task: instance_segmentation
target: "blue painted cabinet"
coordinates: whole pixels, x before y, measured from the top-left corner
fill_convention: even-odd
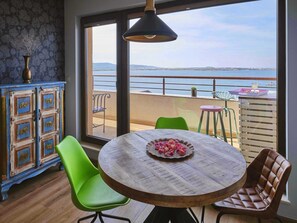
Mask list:
[[[54,148],[62,139],[64,134],[64,111],[63,107],[64,101],[64,82],[41,82],[43,83],[6,85],[0,85],[0,165],[1,181],[0,185],[1,193],[1,200],[5,200],[8,196],[7,192],[12,185],[20,183],[24,180],[35,176],[51,167],[61,162]]]

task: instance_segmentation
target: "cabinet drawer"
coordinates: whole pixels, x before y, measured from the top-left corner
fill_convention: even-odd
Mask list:
[[[35,167],[35,142],[33,142],[19,147],[15,147],[12,149],[11,156],[11,171],[10,175],[13,176],[18,174],[22,172],[31,168]]]
[[[35,136],[34,132],[35,126],[35,125],[32,118],[29,118],[27,119],[16,121],[12,124],[12,133],[11,137],[12,141],[11,143],[14,145],[21,142],[28,140],[33,140]]]
[[[56,111],[58,108],[59,101],[58,98],[58,90],[55,88],[49,88],[47,89],[43,89],[40,94],[41,102],[41,113],[53,110],[51,111]]]
[[[59,138],[57,134],[49,136],[41,139],[41,144],[40,148],[41,150],[40,155],[41,153],[41,163],[42,163],[48,160],[58,156],[58,155],[55,151],[55,144],[56,146],[59,142],[58,138]]]
[[[11,110],[11,112],[12,116],[17,117],[15,118],[20,117],[28,115],[32,116],[35,109],[35,94],[33,90],[23,90],[25,91],[11,92],[10,104],[12,112]]]
[[[44,134],[56,133],[54,132],[58,131],[58,114],[56,113],[51,114],[45,115],[41,117],[41,136],[46,135]]]

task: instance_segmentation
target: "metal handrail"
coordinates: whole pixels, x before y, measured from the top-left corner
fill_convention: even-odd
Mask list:
[[[221,84],[217,84],[217,80],[241,80],[264,81],[275,81],[278,79],[274,77],[243,77],[223,76],[225,77],[219,76],[178,76],[156,75],[130,75],[130,78],[142,78],[159,79],[159,82],[147,81],[130,81],[131,84],[150,84],[156,87],[148,87],[151,89],[158,90],[162,90],[162,94],[165,95],[167,90],[182,91],[190,91],[185,89],[173,88],[175,86],[201,86],[212,87],[212,90],[205,90],[199,89],[198,92],[208,92],[210,93],[216,91],[217,87],[248,87],[250,86],[243,85]],[[211,80],[213,84],[195,83],[168,82],[165,81],[170,79],[184,79]],[[108,74],[94,74],[93,77],[112,77],[116,78],[116,75]],[[98,84],[93,86],[106,87],[106,86],[110,87],[115,87],[117,84],[111,85]],[[258,86],[262,88],[272,89],[276,89],[276,86]],[[116,80],[103,80],[106,82],[112,82],[116,83]],[[136,89],[140,89],[141,87],[134,86],[136,87],[130,87]],[[155,86],[159,85],[160,87]]]

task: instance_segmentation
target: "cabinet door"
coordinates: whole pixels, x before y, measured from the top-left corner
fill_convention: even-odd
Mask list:
[[[40,153],[40,162],[41,164],[53,158],[59,156],[55,151],[54,147],[59,143],[59,135],[60,129],[59,122],[60,117],[59,112],[60,112],[59,89],[57,86],[52,88],[41,88],[39,96],[40,106],[39,134],[40,138],[39,155]]]
[[[20,91],[11,91],[10,94],[10,139],[11,145],[10,160],[11,166],[10,175],[14,176],[36,166],[36,159],[35,146],[36,142],[35,135],[35,90],[22,90]]]

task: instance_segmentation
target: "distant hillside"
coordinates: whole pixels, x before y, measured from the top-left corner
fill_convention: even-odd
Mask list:
[[[93,70],[102,71],[112,71],[116,69],[116,65],[111,63],[93,63]],[[158,67],[153,66],[141,65],[136,65],[132,64],[130,68],[132,70],[146,70],[159,69],[163,69]]]
[[[177,68],[168,68],[152,66],[144,65],[138,65],[132,64],[130,68],[132,70],[193,70],[210,71],[217,70],[221,71],[240,70],[275,70],[275,68],[251,68],[231,67],[197,67]],[[111,63],[93,63],[93,70],[100,71],[112,71],[116,70],[116,65]]]
[[[102,71],[114,70],[116,69],[116,65],[111,63],[93,63],[93,70],[104,70]]]

